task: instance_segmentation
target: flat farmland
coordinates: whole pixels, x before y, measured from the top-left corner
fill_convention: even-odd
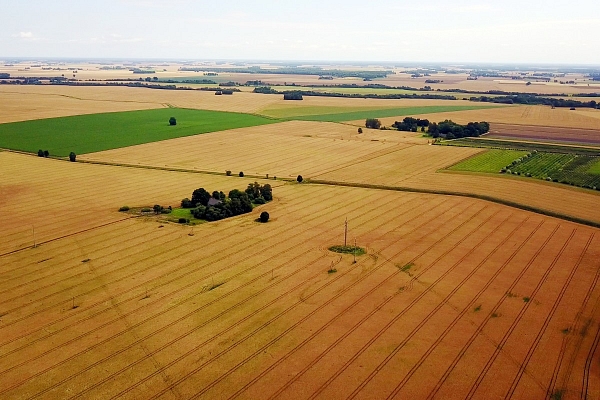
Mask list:
[[[234,188],[243,189],[254,180],[235,177],[179,173],[163,171],[72,163],[5,152],[0,152],[0,168],[2,175],[0,186],[0,218],[2,222],[2,240],[0,244],[0,254],[21,249],[33,245],[34,233],[37,244],[132,217],[131,215],[115,212],[121,206],[139,207],[160,204],[164,206],[179,206],[181,198],[190,197],[194,189],[204,187],[208,190],[222,190],[226,192]],[[276,186],[278,182],[270,181],[271,185]]]
[[[600,198],[596,191],[580,189],[573,189],[554,183],[508,177],[503,175],[475,175],[467,173],[440,171],[483,150],[471,148],[442,146],[429,146],[415,143],[415,145],[384,154],[313,177],[314,180],[351,184],[372,185],[381,185],[409,189],[441,191],[491,197],[499,200],[536,208],[544,211],[600,223],[600,213],[597,206]]]
[[[364,134],[357,134],[356,127],[341,124],[295,121],[276,124],[217,132],[89,154],[79,158],[82,160],[203,170],[223,173],[229,169],[234,175],[241,171],[247,174],[286,177],[295,177],[300,174],[307,178],[408,146],[402,135],[380,135],[378,131],[372,132],[366,129]]]
[[[55,87],[19,86],[9,86],[1,85],[0,90],[0,101],[3,105],[0,109],[0,123],[2,123],[76,115],[151,109],[162,108],[167,106],[156,102],[119,100],[115,99],[109,100],[80,97],[82,90],[65,91]],[[67,88],[71,90],[80,88]]]
[[[600,396],[598,357],[600,298],[600,230],[473,199],[368,189],[289,184],[274,188],[275,200],[247,215],[197,226],[190,236],[190,228],[131,218],[0,257],[0,398],[220,398],[486,398],[504,396],[526,398]],[[160,195],[134,185],[88,198],[89,208],[104,209],[107,202],[118,203],[130,198],[154,200]],[[12,210],[12,218],[26,218],[41,197],[34,191],[3,198],[2,209]],[[329,253],[327,247],[342,243],[344,218],[349,220],[349,237],[368,250],[352,264],[352,256]],[[161,192],[181,176],[189,181],[190,174],[141,171],[154,179]],[[78,192],[56,190],[43,198],[78,203]],[[26,186],[38,186],[46,178],[30,172],[19,179]],[[62,225],[65,215],[49,212],[43,216],[53,226]],[[260,210],[268,210],[273,219],[265,225],[253,222]],[[100,173],[87,178],[94,187],[104,186],[103,177],[115,173]],[[49,175],[71,164],[54,161],[43,171]],[[87,210],[72,208],[72,217],[85,218]],[[82,169],[111,170],[117,168],[83,165]],[[172,203],[182,194],[172,189]],[[10,156],[12,164],[25,156]]]
[[[249,114],[214,111],[169,108],[126,112],[83,115],[0,124],[0,147],[34,153],[40,149],[49,150],[51,155],[68,156],[71,151],[80,154],[135,145],[144,143],[229,129],[275,123],[272,119]],[[176,125],[171,126],[169,122],[171,117],[176,118]]]
[[[426,118],[433,122],[437,122],[449,119],[455,122],[463,124],[474,121],[486,121],[492,123],[516,125],[531,125],[549,127],[570,128],[568,129],[578,128],[600,130],[600,110],[581,109],[573,110],[566,108],[553,108],[545,106],[522,106],[516,105],[508,107],[482,109],[417,115],[413,115],[413,117]],[[380,118],[383,125],[390,126],[397,118]],[[364,124],[364,120],[353,121],[354,124]]]
[[[516,125],[503,124],[493,123],[490,128],[490,132],[484,136],[485,138],[496,139],[505,139],[568,144],[581,144],[587,146],[600,146],[600,129],[570,128],[571,129],[555,127]]]

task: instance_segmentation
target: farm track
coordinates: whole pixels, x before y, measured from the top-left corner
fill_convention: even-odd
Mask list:
[[[522,362],[518,372],[513,381],[505,398],[506,399],[512,398],[519,383],[531,359],[539,344],[541,339],[544,334],[560,303],[564,295],[580,265],[588,249],[594,238],[594,233],[589,238],[575,265],[571,270],[564,285],[563,286],[543,324],[536,337],[533,343],[530,347],[523,362]],[[552,264],[551,268],[554,268],[563,250],[567,247],[568,242],[565,242],[565,244],[559,255],[555,259]],[[569,240],[574,236],[575,230],[573,234]]]
[[[146,286],[153,281],[166,277],[169,274],[164,274],[150,281],[147,281],[137,285],[137,286],[117,294],[113,298],[119,295],[130,293],[131,289],[141,288],[142,286]],[[170,278],[170,280],[164,283],[160,286],[163,286],[169,284],[183,278],[188,277],[188,273],[184,272],[174,278]],[[134,295],[119,303],[114,305],[119,305],[130,300],[137,299],[140,295]],[[282,232],[276,232],[272,236],[274,237],[280,234],[293,230],[296,227],[292,227]],[[62,303],[58,303],[47,308],[43,310],[38,310],[36,314],[40,312],[59,306]],[[207,242],[204,244],[209,245],[216,243],[219,240],[216,239],[212,242]],[[177,256],[178,259],[181,255],[181,253],[170,252],[172,255]],[[3,327],[4,328],[18,321],[13,321],[5,324]],[[249,245],[245,248],[240,249],[240,253],[242,253],[250,247]],[[93,305],[89,308],[91,308],[102,303],[104,299]],[[19,321],[26,318],[33,316],[35,314],[31,314],[21,318]],[[246,259],[250,258],[254,255],[259,253],[253,253],[245,258]],[[119,269],[128,269],[129,265],[126,264],[125,266]],[[190,286],[189,283],[180,289],[182,290]],[[148,256],[146,260],[154,258],[154,256]],[[312,220],[316,219],[321,215],[316,215]],[[4,314],[9,314],[10,311],[4,311]],[[126,278],[133,275],[134,274],[126,275]],[[213,275],[210,275],[201,279],[205,279]],[[178,247],[171,249],[177,251]],[[117,260],[111,263],[119,262],[121,260]],[[155,291],[159,287],[153,287]],[[65,288],[62,292],[63,292],[70,288]],[[0,346],[3,346],[7,343],[2,343]],[[115,281],[109,283],[114,285]],[[157,264],[161,264],[165,261],[161,261],[161,262]],[[223,259],[228,256],[222,256]],[[1,357],[5,356],[7,354],[3,354]],[[90,292],[79,295],[88,294]],[[194,281],[191,285],[196,283]],[[141,261],[145,261],[143,258]],[[196,269],[197,272],[200,269]],[[194,250],[188,251],[193,252]],[[183,245],[180,247],[184,247]],[[145,267],[147,268],[147,264]],[[67,300],[67,302],[71,299]],[[151,305],[147,305],[147,307]],[[174,259],[175,257],[171,258]]]
[[[394,390],[387,396],[387,399],[392,399],[401,391],[403,387],[412,377],[425,361],[456,325],[466,314],[473,306],[479,298],[490,286],[496,277],[501,273],[508,263],[524,245],[527,242],[523,242],[512,254],[505,263],[497,269],[495,273],[475,295],[469,303],[462,309],[458,315],[446,328],[408,372],[405,376],[398,384]],[[450,299],[458,290],[469,279],[494,255],[500,250],[502,245],[505,245],[505,241],[510,239],[514,233],[523,227],[530,218],[525,218],[507,235],[505,239],[501,242],[472,270],[465,277],[461,282],[459,286],[454,289],[442,302],[448,303]],[[542,224],[541,222],[530,234],[527,238],[527,240],[531,238],[536,231]]]
[[[464,355],[490,320],[489,317],[480,324],[468,340],[466,345],[461,350],[452,362],[427,398],[432,399],[437,393],[448,378],[450,374],[456,367]],[[518,274],[506,291],[506,293],[511,293],[517,284],[551,240],[558,230],[561,225],[556,225],[549,236],[548,235],[540,247],[536,251],[524,267]],[[485,375],[484,371],[481,371],[469,391],[469,396],[473,395]],[[504,301],[507,296],[502,296],[496,303],[489,314],[490,316],[496,313]],[[488,370],[491,365],[491,360],[496,357],[492,356],[488,361],[484,369]],[[495,356],[497,356],[501,348],[501,343],[496,346]],[[505,334],[502,340],[506,341],[509,335]],[[518,254],[514,252],[513,256]]]
[[[577,230],[573,230],[568,238],[564,243],[559,252],[550,265],[545,271],[544,274],[530,296],[529,296],[531,300],[524,302],[524,305],[521,309],[511,325],[502,338],[493,354],[489,359],[481,372],[469,391],[466,398],[468,399],[472,399],[484,378],[494,363],[523,316],[529,307],[542,286],[545,282],[550,273],[574,236]],[[530,267],[531,263],[524,268],[525,272]],[[532,263],[539,254],[538,252],[532,260]],[[522,377],[522,371],[518,372]],[[553,316],[550,313],[550,318]],[[558,229],[560,225],[556,227]]]
[[[569,335],[565,336],[557,362],[554,368],[553,374],[547,389],[547,395],[550,396],[559,391],[563,391],[571,380],[571,376],[577,359],[575,358],[580,351],[585,337],[584,332],[586,329],[584,319],[585,310],[588,304],[600,278],[600,268],[596,269],[591,283],[573,322],[569,328]],[[566,369],[562,377],[562,382],[558,389],[557,387],[563,359],[567,350],[570,339],[575,341],[571,355],[565,367]],[[600,296],[595,301],[590,315],[595,316],[600,308]],[[582,394],[587,392],[587,388],[582,389]]]
[[[291,380],[269,397],[269,399],[275,398],[285,391],[288,387],[296,381],[307,371],[331,351],[336,346],[340,343],[358,328],[372,316],[379,311],[396,296],[404,291],[398,291],[387,298],[380,304],[379,304],[359,321],[348,331],[341,336],[323,352],[317,358],[312,361]],[[229,398],[233,398],[238,397],[241,392],[245,390],[279,365],[302,347],[307,344],[344,314],[358,303],[354,303],[337,315],[309,337],[306,339],[271,366],[231,396]],[[436,263],[434,262],[428,266],[421,268],[419,274],[412,277],[405,287],[412,286],[413,282],[417,281],[419,277],[428,271]],[[428,247],[410,260],[407,264],[412,264],[429,251],[437,244],[446,238],[443,238]],[[378,288],[389,279],[403,272],[400,267],[394,273],[376,286],[373,291]],[[456,232],[468,222],[467,220],[453,229],[449,234]],[[383,263],[393,263],[388,257]],[[473,217],[474,217],[485,209],[480,209]],[[372,293],[370,290],[365,296]],[[436,261],[442,257],[441,255]]]
[[[195,393],[191,398],[196,398],[204,393],[239,368],[249,360],[257,355],[289,333],[295,328],[307,320],[334,300],[338,298],[345,292],[356,285],[361,282],[384,265],[387,263],[382,263],[375,269],[373,269],[345,288],[343,292],[338,292],[335,296],[324,302],[316,309],[310,313],[257,350],[249,357],[238,363],[232,368],[216,380],[212,382],[208,385],[200,392]],[[178,380],[174,385],[185,380],[189,376],[198,372],[210,362],[208,361]],[[210,359],[211,362],[218,358],[221,354],[229,351],[234,347],[230,347]],[[368,295],[364,294],[352,305],[345,310],[349,310],[353,305],[357,304]],[[168,388],[154,396],[157,398],[170,389]],[[293,307],[289,307],[276,317],[277,318],[290,310]],[[429,249],[433,248],[434,244],[441,242],[446,237],[443,237],[430,246]],[[400,269],[392,273],[392,277],[400,274]],[[234,344],[236,346],[249,337],[245,337]],[[320,289],[308,295],[305,299],[316,294]],[[267,323],[256,330],[260,330],[270,322]],[[480,209],[476,214],[484,210]],[[419,227],[426,225],[422,223]],[[400,254],[401,250],[395,254]],[[468,222],[467,219],[463,224]]]
[[[101,344],[100,342],[98,345]]]
[[[441,281],[449,274],[480,246],[485,240],[485,235],[483,238],[450,267],[412,301],[397,314],[362,347],[346,364],[333,375],[334,379],[343,373],[347,366],[355,360],[361,355],[396,322],[401,318],[417,304],[422,299]],[[401,342],[396,347],[369,375],[366,379],[362,381],[348,397],[350,399],[355,398],[359,393],[373,378],[393,356],[395,356],[402,348],[414,335],[441,307],[445,305],[447,301],[462,285],[458,286],[426,316],[408,336]],[[457,246],[464,242],[467,238],[486,224],[497,214],[493,214],[478,225],[470,234],[463,237],[457,244]],[[410,280],[414,282],[430,268],[435,264],[435,262],[430,264],[429,268],[426,268]],[[444,255],[442,255],[435,261],[439,261]],[[317,391],[310,398],[321,392]],[[509,218],[507,216],[504,221]]]
[[[215,337],[210,339],[210,341],[211,341],[217,338],[219,336],[215,336]],[[162,348],[158,350],[156,351],[162,350]],[[139,360],[140,362],[144,360]],[[255,314],[253,311],[253,315]],[[305,298],[303,301],[306,300]],[[176,339],[179,340],[179,339],[180,338]],[[234,326],[236,325],[235,323]],[[164,347],[166,347],[165,345]]]

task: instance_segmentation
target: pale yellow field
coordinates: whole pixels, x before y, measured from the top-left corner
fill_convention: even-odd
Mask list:
[[[414,138],[412,134],[403,135],[381,131],[365,130],[364,134],[357,134],[356,127],[333,123],[298,121],[291,121],[276,124],[211,133],[88,154],[79,156],[80,160],[86,160],[180,168],[194,170],[224,172],[229,169],[234,175],[241,171],[246,174],[294,177],[300,174],[307,178],[362,161],[406,147],[413,143],[425,143],[426,139]]]
[[[600,110],[582,109],[570,110],[567,108],[553,108],[545,106],[514,106],[508,107],[461,111],[416,115],[412,117],[425,118],[432,122],[438,122],[448,119],[458,123],[466,123],[474,121],[485,121],[494,123],[562,127],[568,128],[577,127],[592,129],[600,129]],[[390,126],[397,120],[401,120],[404,117],[390,117],[388,118],[380,118],[383,125]],[[357,125],[364,125],[364,120],[351,121],[351,123]]]

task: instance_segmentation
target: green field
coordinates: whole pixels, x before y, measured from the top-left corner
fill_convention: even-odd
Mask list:
[[[497,173],[515,160],[519,159],[528,153],[524,151],[491,149],[460,162],[448,168],[449,170],[458,171],[484,172],[489,173]]]
[[[226,112],[183,109],[157,109],[151,110],[85,115],[0,124],[0,148],[5,148],[30,152],[36,152],[40,149],[49,151],[51,156],[66,156],[71,152],[82,154],[152,142],[174,138],[230,129],[254,126],[273,123],[278,121],[254,115]],[[177,118],[177,126],[170,126],[168,122],[170,117]]]
[[[489,106],[460,106],[432,106],[410,107],[395,108],[373,109],[352,111],[338,112],[327,114],[297,115],[289,119],[309,121],[334,122],[340,122],[357,120],[371,118],[398,117],[419,115],[424,114],[445,112],[473,110],[484,108],[489,108]]]
[[[600,175],[600,158],[598,158],[596,162],[591,164],[590,168],[587,171],[587,173],[596,175]]]
[[[521,150],[529,152],[534,151],[538,151],[548,153],[575,154],[593,156],[600,156],[600,149],[596,148],[571,145],[552,144],[548,143],[535,142],[527,142],[481,138],[463,138],[443,141],[439,144],[448,146],[469,147],[483,148],[502,149]]]
[[[541,179],[550,180],[561,183],[584,187],[595,187],[600,188],[600,175],[589,173],[590,169],[595,168],[599,161],[598,157],[570,154],[540,153],[536,153],[525,159],[510,167],[511,173],[515,173]]]

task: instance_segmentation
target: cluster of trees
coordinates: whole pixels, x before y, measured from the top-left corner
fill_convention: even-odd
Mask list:
[[[301,92],[297,91],[293,92],[288,92],[284,93],[284,100],[303,100],[303,97]]]
[[[396,120],[392,126],[400,131],[406,131],[417,132],[419,126],[423,132],[430,124],[429,120],[410,117],[405,117],[402,122]]]
[[[43,150],[39,149],[37,153],[38,157],[45,157],[45,158],[49,157],[49,151],[47,150]]]
[[[449,139],[468,137],[476,137],[488,132],[489,130],[489,123],[485,122],[470,122],[465,125],[458,124],[450,120],[446,120],[437,124],[435,123],[430,123],[428,131],[430,135],[435,138],[442,137]]]
[[[375,129],[380,129],[381,125],[381,123],[379,119],[371,118],[367,119],[366,118],[365,124],[366,128]],[[361,132],[358,133],[362,133],[362,130]]]
[[[272,200],[272,189],[269,184],[261,185],[257,182],[248,185],[247,189],[243,192],[239,190],[235,189],[229,192],[228,197],[221,191],[215,191],[211,194],[203,188],[196,189],[192,194],[191,200],[188,198],[183,199],[181,203],[182,208],[186,208],[190,209],[191,213],[195,218],[210,221],[214,221],[246,213],[251,212],[254,204],[264,204]]]

